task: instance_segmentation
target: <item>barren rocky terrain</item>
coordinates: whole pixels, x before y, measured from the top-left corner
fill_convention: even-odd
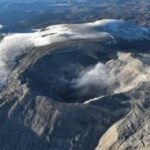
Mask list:
[[[31,26],[41,27],[30,32],[2,34],[0,40],[0,124],[0,150],[150,150],[150,58],[150,34],[148,13],[149,5],[149,1],[144,1],[127,1],[123,3],[120,1],[109,4],[104,2],[99,4],[97,0],[95,5],[88,5],[86,12],[91,12],[83,17],[80,16],[85,13],[84,9],[75,20],[73,12],[79,12],[79,3],[66,9],[72,14],[64,13],[63,20],[47,19],[48,20],[33,25],[30,19],[21,23]],[[38,19],[48,14],[48,12],[40,15]],[[94,13],[88,10],[96,8]],[[54,9],[55,15],[60,12]]]

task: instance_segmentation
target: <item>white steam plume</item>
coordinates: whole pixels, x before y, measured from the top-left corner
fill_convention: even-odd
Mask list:
[[[98,63],[93,67],[91,67],[82,71],[79,76],[79,78],[75,80],[75,86],[78,87],[82,87],[91,86],[89,85],[98,87],[100,86],[103,87],[101,86],[105,87],[110,85],[111,83],[110,77],[109,76],[109,72],[104,64],[103,64],[99,62],[100,63]]]
[[[143,82],[150,81],[150,66],[146,65],[143,64],[139,59],[135,58],[132,57],[130,53],[118,53],[118,59],[114,60],[113,59],[107,62],[105,63],[107,64],[98,63],[94,66],[87,69],[85,69],[79,74],[78,78],[73,80],[74,86],[74,88],[78,89],[78,87],[83,94],[84,90],[84,93],[93,92],[96,90],[97,96],[103,96],[103,94],[107,94],[107,92],[111,92],[109,94],[124,92],[126,92],[136,87],[141,83]]]

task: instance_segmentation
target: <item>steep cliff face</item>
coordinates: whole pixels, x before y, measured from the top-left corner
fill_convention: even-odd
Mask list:
[[[97,148],[98,149],[106,149],[104,150],[110,149],[114,150],[116,149],[120,150],[129,149],[137,149],[141,150],[145,149],[149,149],[149,120],[149,94],[149,83],[144,83],[134,90],[131,91],[127,94],[132,95],[133,99],[131,104],[132,108],[130,112],[126,117],[121,120],[113,125],[102,137]],[[110,142],[106,142],[108,138]],[[113,134],[114,136],[114,137],[112,136]]]
[[[38,32],[31,38],[29,34],[30,39],[25,37],[20,53],[19,48],[15,57],[11,60],[4,57],[1,67],[7,71],[7,79],[3,82],[0,97],[0,146],[2,150],[95,150],[119,150],[134,149],[138,150],[149,149],[150,141],[149,143],[150,114],[149,110],[150,106],[150,97],[149,93],[150,87],[149,81],[150,77],[149,63],[149,38],[141,39],[137,42],[137,39],[129,40],[116,37],[112,38],[103,36],[105,34],[98,34],[99,38],[91,36],[96,31],[91,31],[85,39],[79,33],[80,30],[87,35],[87,30],[83,28],[76,28],[76,25],[71,25],[72,29],[76,34],[76,36],[69,32],[64,29],[62,36],[55,33],[52,35],[41,35],[42,31]],[[27,46],[28,39],[36,41],[36,36],[41,39],[47,39],[52,36],[60,39],[56,42],[40,46],[33,46],[33,41]],[[10,43],[8,47],[3,46],[6,42],[3,40],[0,46],[5,50],[16,47],[15,43]],[[137,46],[140,42],[143,44],[145,50],[143,53]],[[125,44],[133,44],[126,49]],[[9,53],[2,55],[11,57]]]

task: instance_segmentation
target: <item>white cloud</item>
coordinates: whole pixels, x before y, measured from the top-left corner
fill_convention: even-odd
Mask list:
[[[0,28],[1,30],[4,26],[0,24]]]

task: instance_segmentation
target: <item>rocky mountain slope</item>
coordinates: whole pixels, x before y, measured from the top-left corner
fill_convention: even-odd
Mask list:
[[[150,94],[150,63],[149,46],[150,36],[149,29],[142,27],[120,20],[112,20],[100,20],[93,23],[79,24],[67,24],[50,26],[46,28],[40,29],[32,33],[18,34],[8,35],[2,38],[0,45],[1,90],[0,97],[0,144],[1,150],[97,150],[142,150],[150,148],[149,135],[150,137]]]

